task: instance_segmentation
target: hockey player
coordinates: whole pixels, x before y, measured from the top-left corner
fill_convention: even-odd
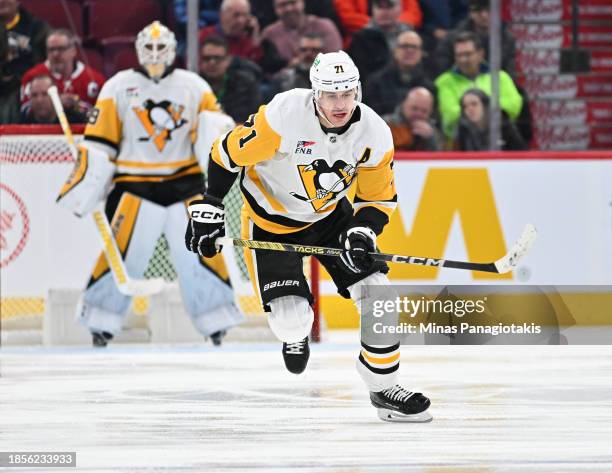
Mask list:
[[[389,128],[377,114],[360,102],[361,92],[358,70],[348,55],[343,51],[317,55],[310,71],[312,89],[294,89],[277,95],[246,122],[217,139],[213,145],[208,166],[209,185],[204,197],[189,206],[190,222],[185,235],[187,248],[205,257],[213,257],[218,251],[214,240],[225,233],[222,200],[239,174],[244,202],[242,238],[345,248],[342,258],[318,257],[332,277],[341,295],[352,298],[365,318],[374,296],[368,289],[369,285],[383,286],[391,298],[393,293],[385,274],[389,271],[386,264],[373,261],[366,252],[375,250],[377,237],[382,231],[396,205],[396,195],[392,170],[393,144]],[[297,253],[279,253],[263,250],[246,251],[246,255],[272,330],[283,343],[282,352],[287,370],[299,375],[306,367],[309,356],[308,336],[313,321],[312,296],[302,270],[301,256]],[[371,401],[383,420],[418,422],[432,420],[427,410],[431,401],[420,393],[410,392],[397,384],[399,361],[399,340],[394,340],[386,346],[369,346],[363,343],[356,367],[369,389]],[[351,186],[357,186],[353,205],[346,197]]]
[[[200,195],[203,178],[199,160],[208,158],[208,151],[202,157],[197,151],[209,149],[215,137],[234,126],[230,118],[220,113],[215,96],[207,83],[194,73],[174,68],[176,42],[174,34],[159,22],[152,22],[138,34],[135,45],[140,67],[120,72],[106,82],[89,117],[75,170],[58,197],[58,202],[80,216],[87,214],[103,199],[109,186],[113,187],[106,201],[106,212],[129,273],[136,278],[143,275],[161,233],[165,233],[181,288],[184,303],[195,327],[205,336],[210,336],[215,344],[219,344],[226,330],[243,321],[243,316],[234,305],[232,292],[222,255],[207,259],[196,257],[184,251],[182,230],[188,219],[186,210],[187,202]],[[105,257],[100,255],[79,307],[79,319],[92,333],[94,346],[105,346],[120,330],[132,298],[118,292]]]

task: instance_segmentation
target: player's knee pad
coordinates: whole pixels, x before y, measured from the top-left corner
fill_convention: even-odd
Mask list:
[[[311,330],[314,317],[313,311],[307,299],[297,296],[284,296],[275,299],[269,302],[269,306],[271,311],[268,315],[268,322],[272,331],[278,339],[284,342],[289,343],[297,342],[308,336]]]
[[[106,195],[110,187],[116,166],[110,162],[106,153],[94,147],[78,146],[78,159],[68,180],[62,188],[58,197],[58,204],[68,209],[78,216],[83,216],[93,211],[95,207]]]

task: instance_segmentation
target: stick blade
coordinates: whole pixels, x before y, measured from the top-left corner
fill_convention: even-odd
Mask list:
[[[118,289],[122,294],[132,296],[146,296],[158,293],[165,287],[165,280],[162,278],[152,278],[154,279],[130,280],[122,284],[117,284]]]
[[[534,225],[530,224],[527,224],[524,229],[520,237],[511,249],[506,255],[494,263],[499,273],[506,273],[515,269],[519,262],[528,252],[535,242],[537,235],[537,231]]]

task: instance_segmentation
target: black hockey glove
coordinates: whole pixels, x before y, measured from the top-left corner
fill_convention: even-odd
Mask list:
[[[374,231],[368,227],[358,226],[349,228],[340,234],[340,241],[341,249],[345,250],[340,257],[344,264],[353,272],[358,273],[365,272],[371,269],[374,261],[368,253],[376,250],[376,235]]]
[[[189,219],[185,236],[185,242],[187,249],[198,254],[203,257],[212,257],[221,249],[215,246],[215,242],[216,238],[225,236],[225,215],[224,206],[221,200],[206,195],[202,200],[196,200],[191,202],[188,208]]]

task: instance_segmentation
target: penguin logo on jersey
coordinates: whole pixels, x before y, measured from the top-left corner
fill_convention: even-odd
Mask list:
[[[291,191],[292,196],[302,201],[311,203],[315,211],[320,210],[350,186],[355,175],[356,168],[353,166],[341,160],[337,161],[331,166],[323,159],[317,159],[308,165],[298,165],[298,170],[307,195],[303,196]]]
[[[182,105],[174,104],[166,100],[157,103],[147,98],[142,107],[134,107],[133,109],[149,136],[139,138],[140,141],[152,141],[160,152],[165,148],[167,142],[171,140],[172,136],[172,132],[186,124],[187,120],[181,117],[185,107]]]

